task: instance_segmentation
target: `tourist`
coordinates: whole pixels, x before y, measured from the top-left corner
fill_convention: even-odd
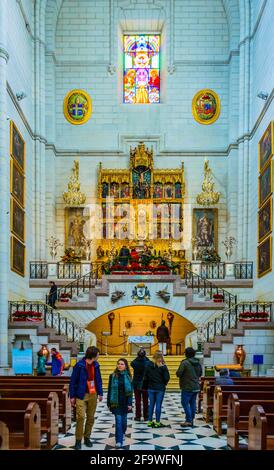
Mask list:
[[[58,352],[56,348],[51,348],[51,362],[46,361],[46,365],[51,365],[51,372],[52,376],[60,376],[62,373],[64,366],[64,361],[60,352]]]
[[[215,382],[216,385],[232,385],[234,384],[233,380],[229,375],[229,370],[225,368],[223,369],[221,369],[219,373],[219,377],[216,377]]]
[[[131,366],[134,372],[133,379],[134,394],[135,396],[136,413],[135,420],[140,422],[141,418],[141,403],[143,400],[143,415],[144,421],[148,421],[148,395],[147,390],[143,390],[143,382],[145,367],[149,360],[146,356],[146,352],[142,347],[138,352],[137,357],[131,362]]]
[[[36,367],[37,376],[45,376],[46,374],[46,364],[49,357],[49,352],[46,348],[42,346],[40,350],[37,353],[38,358],[37,363],[37,369]]]
[[[94,421],[94,417],[97,405],[97,399],[102,402],[103,396],[102,381],[99,363],[98,364],[99,350],[95,347],[88,347],[84,358],[77,362],[73,369],[70,381],[69,391],[70,395],[70,399],[72,406],[76,406],[76,439],[74,448],[77,450],[81,450],[82,439],[84,434],[84,444],[88,447],[92,447],[92,443],[90,437]],[[86,416],[85,430],[84,427],[84,422]]]
[[[133,392],[131,375],[127,359],[122,358],[117,361],[117,366],[114,372],[110,374],[108,386],[107,405],[110,410],[115,416],[115,432],[116,448],[121,448],[124,444],[125,435],[127,427],[127,415],[132,409],[132,398]]]
[[[185,422],[180,425],[183,427],[192,427],[194,423],[194,420],[196,412],[196,402],[197,396],[200,390],[199,378],[202,374],[202,369],[201,365],[199,361],[195,356],[196,352],[193,348],[189,347],[185,351],[186,358],[181,363],[176,373],[180,380],[181,396],[181,400],[182,406],[185,412]]]
[[[153,356],[153,361],[149,361],[146,366],[144,375],[143,384],[143,388],[148,390],[149,405],[148,416],[148,421],[147,425],[150,427],[154,427],[156,428],[165,426],[160,422],[162,404],[164,397],[166,386],[170,379],[169,371],[164,361],[163,355],[160,351],[156,351]],[[153,418],[154,408],[156,408],[155,412],[156,416],[156,420],[154,423]]]
[[[57,299],[57,290],[58,290],[57,286],[54,281],[51,281],[49,282],[50,286],[50,290],[48,296],[48,305],[52,307],[54,309],[56,309],[56,304],[55,306]]]

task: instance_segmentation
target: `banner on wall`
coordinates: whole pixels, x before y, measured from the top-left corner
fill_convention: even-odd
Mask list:
[[[32,353],[32,349],[15,349],[15,347],[12,351],[12,367],[14,371],[15,374],[33,374],[33,364]]]

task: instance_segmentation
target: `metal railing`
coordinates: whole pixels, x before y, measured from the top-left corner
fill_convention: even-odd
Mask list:
[[[19,327],[21,322],[26,322],[33,325],[43,324],[44,328],[52,328],[56,330],[57,334],[66,336],[67,340],[78,343],[84,341],[84,328],[80,326],[73,321],[67,319],[66,317],[62,316],[60,312],[54,310],[48,305],[42,302],[36,301],[17,301],[19,302],[9,301],[9,323],[18,324]]]
[[[48,263],[43,261],[33,261],[35,262],[30,262],[30,278],[33,279],[47,279],[48,277]]]
[[[235,262],[234,265],[234,273],[235,279],[253,279],[253,262]]]
[[[219,316],[202,327],[200,327],[198,333],[199,337],[198,341],[203,343],[208,342],[214,342],[216,336],[225,336],[228,329],[238,328],[238,323],[246,321],[251,322],[273,322],[273,311],[272,302],[244,302],[233,306],[225,311]]]
[[[216,285],[207,279],[203,278],[197,274],[196,274],[191,271],[186,267],[184,267],[182,278],[185,282],[186,286],[191,288],[194,294],[197,293],[201,293],[205,297],[216,302],[222,302],[227,308],[231,308],[232,306],[236,305],[237,301],[237,296]]]
[[[200,262],[200,273],[196,273],[203,278],[212,279],[225,279],[227,276],[231,278],[232,275],[236,279],[253,279],[253,261],[248,261],[244,262],[236,262],[232,263],[220,262],[216,263],[206,262]],[[196,267],[197,269],[197,263],[190,262],[187,266],[192,272]],[[233,264],[233,271],[228,273],[227,270],[229,266],[229,272]]]

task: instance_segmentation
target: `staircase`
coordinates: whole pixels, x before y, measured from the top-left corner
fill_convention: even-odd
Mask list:
[[[54,310],[48,305],[42,302],[24,301],[19,302],[9,302],[9,329],[37,329],[37,336],[48,336],[48,343],[55,343],[59,344],[59,350],[69,350],[71,356],[77,356],[79,350],[80,340],[82,343],[83,339],[84,329],[78,325],[74,321],[70,321],[59,312]]]
[[[137,357],[135,356],[125,356],[101,355],[99,358],[100,367],[104,390],[107,390],[108,385],[109,375],[115,370],[117,362],[120,357],[126,358],[129,364]],[[170,376],[170,380],[167,386],[167,390],[172,391],[180,391],[179,383],[179,379],[176,375],[176,372],[181,362],[184,358],[184,356],[165,356],[165,362],[169,370]],[[130,368],[132,373],[133,373],[132,367]],[[152,358],[148,356],[149,360]]]

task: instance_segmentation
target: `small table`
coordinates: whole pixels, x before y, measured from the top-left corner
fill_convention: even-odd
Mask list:
[[[151,346],[154,342],[154,336],[148,336],[144,335],[146,336],[128,336],[128,342],[130,345],[130,354],[135,355],[140,349],[141,348],[145,349],[147,354],[150,355],[151,353]]]

